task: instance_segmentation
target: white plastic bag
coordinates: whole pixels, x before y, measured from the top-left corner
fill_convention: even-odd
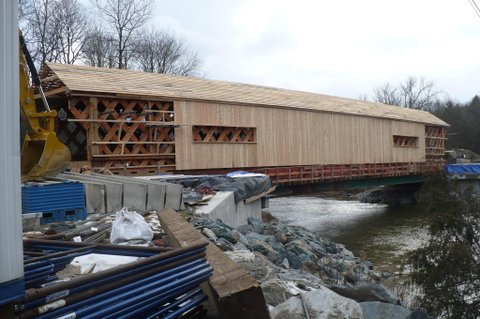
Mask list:
[[[144,240],[148,242],[153,239],[153,232],[150,227],[142,216],[135,212],[131,211],[124,207],[120,211],[116,212],[116,217],[113,223],[110,238],[111,244],[116,244],[134,239]]]

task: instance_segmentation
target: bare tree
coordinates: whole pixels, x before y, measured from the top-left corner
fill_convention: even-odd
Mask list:
[[[87,33],[83,47],[83,58],[86,63],[91,66],[113,68],[116,64],[115,48],[114,39],[109,35],[104,32],[99,28],[95,27]]]
[[[104,19],[107,26],[111,31],[116,45],[117,68],[122,69],[127,68],[128,62],[132,55],[134,50],[135,40],[134,42],[135,33],[148,21],[152,7],[152,0],[92,0],[94,5]]]
[[[80,54],[85,34],[87,23],[83,6],[76,0],[24,0],[20,3],[23,5],[21,25],[25,27],[25,34],[33,59],[41,63],[48,61],[72,64],[77,60]]]
[[[58,62],[68,64],[73,64],[80,57],[86,36],[85,36],[87,29],[87,21],[84,8],[77,0],[61,0],[56,7],[56,13],[54,19],[58,21],[53,24],[58,27],[54,31],[57,38],[58,44],[57,48],[58,52],[55,62]]]
[[[363,94],[358,95],[357,99],[363,101],[369,101],[370,99],[369,95],[367,93],[363,93]]]
[[[18,0],[18,6],[19,22],[21,23],[28,18],[28,17],[32,12],[31,4],[31,0]]]
[[[374,92],[376,101],[382,103],[420,110],[428,110],[433,108],[438,99],[441,92],[435,88],[433,81],[428,81],[423,78],[418,78],[411,76],[406,79],[406,81],[397,87],[393,87],[388,83],[375,89]]]
[[[391,86],[391,85],[387,83],[380,87],[377,87],[374,91],[375,97],[375,101],[386,104],[392,105],[401,106],[401,98],[398,89]]]
[[[144,32],[142,37],[139,41],[137,48],[137,53],[135,59],[140,69],[147,72],[172,74],[184,76],[196,74],[201,64],[200,60],[195,52],[191,52],[185,42],[177,37],[173,34],[167,32],[153,30],[149,32]]]
[[[56,21],[53,17],[53,12],[55,12],[55,6],[57,5],[57,1],[53,0],[31,0],[31,12],[28,17],[28,23],[29,27],[28,32],[25,36],[26,36],[30,45],[30,49],[33,59],[39,62],[51,61],[55,59],[56,49],[59,41],[55,35]]]

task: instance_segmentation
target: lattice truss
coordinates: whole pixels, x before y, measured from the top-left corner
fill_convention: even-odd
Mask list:
[[[433,126],[425,126],[425,137],[426,153],[427,159],[439,158],[443,158],[445,150],[446,132],[445,128],[441,127]]]
[[[86,150],[93,167],[104,167],[118,173],[140,174],[145,173],[157,173],[161,171],[170,171],[175,169],[175,140],[173,103],[169,102],[143,101],[106,98],[82,98],[72,97],[69,102],[67,117],[74,119],[78,122],[67,122],[59,127],[59,136],[71,149],[74,158]],[[86,143],[86,147],[80,147]]]
[[[192,130],[193,142],[206,142],[213,143],[217,142],[238,143],[247,143],[256,141],[255,128],[247,127],[235,127],[213,126],[193,126]]]

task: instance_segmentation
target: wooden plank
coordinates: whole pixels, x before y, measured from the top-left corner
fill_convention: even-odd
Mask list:
[[[144,145],[142,144],[153,145],[171,144],[173,145],[176,143],[174,142],[166,142],[158,141],[160,142],[142,141],[139,142],[135,141],[96,141],[92,143],[95,144],[101,145],[110,144],[133,144],[133,145],[137,144]]]
[[[98,126],[95,122],[87,127],[87,140],[86,138],[87,146],[87,157],[90,161],[94,155],[98,155],[100,151],[99,147],[92,144],[92,142],[98,140],[98,132],[97,134]],[[98,117],[97,103],[97,99],[93,97],[89,99],[89,103],[85,106],[88,113],[90,119],[97,119]]]
[[[260,284],[244,270],[234,262],[216,246],[210,242],[207,247],[206,257],[214,270],[214,272],[207,285],[202,287],[215,307],[223,318],[235,319],[258,318],[256,319],[270,318],[269,313]],[[179,247],[185,247],[200,242],[206,241],[205,237],[189,223],[172,209],[165,209],[157,213],[163,228],[174,246]]]
[[[155,121],[139,121],[123,119],[110,120],[106,119],[67,119],[67,121],[71,122],[100,123],[135,123],[148,125],[157,126],[176,126],[176,124],[174,123]]]
[[[61,86],[63,87],[53,89],[46,92],[45,91],[45,96],[47,97],[52,96],[69,91],[67,87],[65,86]],[[39,94],[35,94],[34,97],[36,99],[40,99],[41,97],[41,95]]]
[[[255,196],[245,199],[245,204],[248,204],[253,202],[269,194],[274,192],[276,190],[276,186],[274,186],[272,187],[266,191],[259,194]]]

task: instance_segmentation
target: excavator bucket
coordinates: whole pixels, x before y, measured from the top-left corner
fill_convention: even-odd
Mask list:
[[[21,154],[22,182],[23,182],[46,176],[53,176],[66,169],[67,168],[71,158],[69,149],[63,144],[59,140],[54,132],[49,132],[36,137],[32,139],[27,135],[24,141]]]
[[[33,180],[47,176],[53,176],[67,168],[69,164],[71,157],[69,149],[59,141],[54,131],[55,121],[57,114],[55,110],[51,110],[42,89],[41,82],[32,59],[26,47],[25,41],[21,33],[19,33],[20,41],[20,62],[19,66],[20,74],[20,126],[22,143],[21,158],[21,168],[22,182]],[[28,69],[32,76],[32,80],[39,92],[43,102],[45,111],[38,111],[36,105],[32,87],[30,85],[28,75]]]

